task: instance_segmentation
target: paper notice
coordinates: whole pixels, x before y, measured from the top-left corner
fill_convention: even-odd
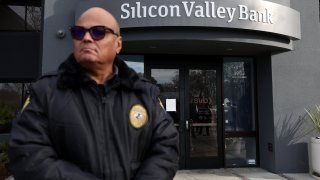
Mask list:
[[[174,112],[176,111],[176,99],[166,99],[166,111],[169,112],[169,111]]]

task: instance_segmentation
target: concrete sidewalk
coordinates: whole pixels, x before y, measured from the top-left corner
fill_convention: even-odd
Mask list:
[[[275,174],[259,168],[227,168],[225,169],[219,169],[197,170],[182,170],[178,171],[174,179],[175,180],[315,180],[310,175],[306,173],[298,174]]]
[[[178,171],[174,179],[172,180],[316,180],[310,176],[310,175],[306,173],[300,174],[275,174],[259,168],[228,168],[226,169],[220,169],[198,170],[182,170]],[[12,176],[6,179],[7,180],[15,180]]]

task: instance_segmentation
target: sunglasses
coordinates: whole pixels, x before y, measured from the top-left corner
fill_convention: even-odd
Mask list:
[[[81,26],[73,26],[71,27],[70,28],[70,32],[73,39],[78,40],[82,40],[87,32],[89,32],[89,33],[92,38],[92,39],[97,41],[103,39],[107,33],[113,34],[114,35],[119,36],[119,34],[115,32],[115,31],[110,28],[103,26],[94,26],[87,29]]]

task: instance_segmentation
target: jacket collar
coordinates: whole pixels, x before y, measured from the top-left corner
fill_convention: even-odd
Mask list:
[[[72,53],[67,59],[67,60],[60,64],[58,71],[58,81],[57,86],[62,89],[66,89],[71,88],[69,89],[77,88],[83,85],[90,83],[95,83],[87,74],[84,68],[79,64],[76,61]],[[145,91],[145,87],[142,81],[148,81],[140,76],[132,69],[128,67],[126,63],[122,60],[116,56],[114,63],[118,69],[118,73],[115,74],[118,85],[117,87],[121,87],[137,91],[142,90],[140,91]]]

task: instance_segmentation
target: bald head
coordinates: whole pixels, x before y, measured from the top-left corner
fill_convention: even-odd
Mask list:
[[[116,20],[112,14],[106,10],[102,8],[98,7],[92,7],[87,10],[82,14],[80,16],[76,22],[76,25],[81,25],[86,24],[86,26],[91,27],[91,26],[102,25],[108,27],[112,29],[117,33],[120,34],[120,29],[118,24]]]
[[[77,26],[83,29],[91,29],[89,32],[85,31],[82,38],[73,38],[74,52],[74,56],[76,60],[80,65],[86,69],[92,79],[98,83],[103,84],[113,72],[113,63],[117,54],[121,51],[122,45],[122,37],[117,35],[121,33],[118,24],[115,18],[109,12],[102,8],[94,7],[87,10],[82,14],[80,16],[76,22],[76,26]],[[103,26],[112,29],[116,34],[106,31],[102,38],[94,38],[92,34],[98,35],[102,32],[93,32],[91,28],[98,26]]]

